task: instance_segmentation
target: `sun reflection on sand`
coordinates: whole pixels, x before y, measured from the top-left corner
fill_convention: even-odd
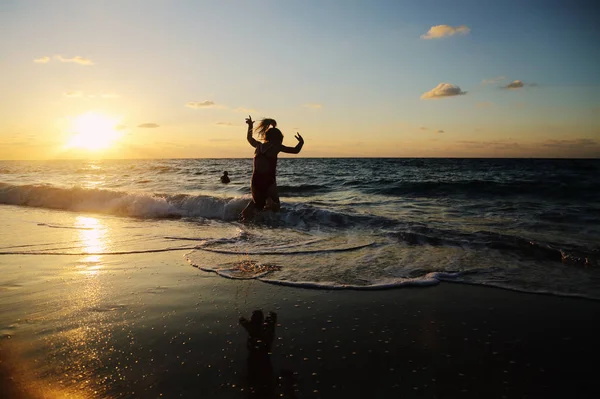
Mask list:
[[[77,216],[75,220],[75,226],[79,228],[78,232],[83,251],[91,253],[80,260],[82,270],[80,272],[84,274],[92,276],[97,274],[101,268],[102,255],[97,255],[97,254],[105,251],[108,243],[106,239],[106,230],[104,225],[97,219],[93,217],[81,216]]]

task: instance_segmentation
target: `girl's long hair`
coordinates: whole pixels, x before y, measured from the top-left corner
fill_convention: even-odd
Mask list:
[[[269,118],[265,118],[261,120],[260,121],[256,130],[255,130],[259,138],[264,139],[265,139],[266,132],[272,127],[276,129],[277,123],[274,119]]]
[[[267,141],[276,141],[283,142],[283,135],[281,131],[277,128],[277,124],[276,120],[269,118],[264,118],[259,122],[258,126],[255,131],[260,139]]]

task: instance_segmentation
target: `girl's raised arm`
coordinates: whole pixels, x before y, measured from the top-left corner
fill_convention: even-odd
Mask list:
[[[298,154],[301,150],[303,146],[304,142],[303,138],[302,137],[298,132],[295,137],[298,141],[298,144],[294,147],[289,147],[282,145],[281,148],[281,152],[287,153]]]
[[[250,114],[249,117],[245,120],[248,125],[247,138],[248,142],[254,147],[256,147],[260,143],[255,139],[253,137],[253,125],[254,121],[252,120]]]

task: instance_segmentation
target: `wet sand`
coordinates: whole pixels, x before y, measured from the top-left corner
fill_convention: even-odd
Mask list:
[[[525,398],[600,398],[594,361],[600,352],[600,327],[593,321],[600,312],[600,302],[588,300],[519,293],[499,289],[446,283],[427,288],[407,288],[369,292],[310,290],[271,285],[252,280],[228,280],[192,267],[172,253],[105,257],[93,273],[83,272],[74,265],[71,256],[2,256],[4,279],[0,288],[0,377],[2,397],[147,398],[165,397],[240,398],[248,397],[347,398]],[[276,320],[254,325],[251,320],[253,311],[276,312]],[[240,317],[246,317],[245,328],[239,322]]]

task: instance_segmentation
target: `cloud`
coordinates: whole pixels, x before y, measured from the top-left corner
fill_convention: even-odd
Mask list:
[[[226,127],[239,126],[230,122],[216,122],[215,125],[223,127]]]
[[[440,83],[433,89],[425,93],[421,97],[421,99],[432,99],[462,95],[466,94],[467,92],[461,90],[460,87],[447,83]]]
[[[428,129],[428,127],[422,126],[418,128],[420,129],[418,130],[427,131]]]
[[[303,105],[303,107],[309,108],[312,109],[320,109],[322,108],[322,104],[314,103],[308,103]]]
[[[592,139],[580,138],[581,139],[561,140],[547,140],[541,144],[544,146],[549,147],[569,148],[580,147],[585,147],[594,146],[598,145],[598,142]]]
[[[204,108],[210,108],[216,106],[215,102],[208,100],[201,102],[187,102],[185,106],[191,108],[195,109]]]
[[[44,64],[50,62],[50,57],[46,56],[42,56],[44,57],[37,58],[32,61],[35,63],[39,63]]]
[[[445,131],[440,129],[441,130],[437,130],[437,133],[445,133]]]
[[[112,93],[102,93],[104,94],[100,94],[99,97],[107,99],[115,98],[119,98],[120,96],[118,94]]]
[[[489,108],[494,106],[494,103],[492,102],[487,101],[485,102],[480,102],[476,103],[476,107],[479,108]]]
[[[76,98],[84,96],[82,91],[69,91],[63,93],[66,97],[71,98]]]
[[[155,123],[143,123],[136,126],[139,128],[157,128],[161,125],[159,125]]]
[[[454,27],[447,25],[438,25],[436,26],[432,26],[426,34],[421,35],[421,39],[437,39],[445,37],[452,36],[458,34],[465,35],[470,33],[470,29],[465,25]]]
[[[489,79],[483,79],[482,82],[483,85],[492,84],[496,84],[503,80],[507,79],[506,78],[505,76],[500,76]]]
[[[80,56],[76,56],[71,58],[66,58],[60,55],[58,55],[54,57],[61,62],[68,63],[75,63],[81,65],[94,65],[94,63],[89,59]]]
[[[509,149],[515,149],[521,147],[517,142],[513,142],[500,140],[490,141],[457,141],[456,144],[461,144],[470,148],[489,148],[498,150]]]
[[[114,127],[115,130],[119,130],[118,131],[127,129],[127,126],[125,125],[119,124]]]
[[[513,90],[518,89],[520,89],[527,86],[532,87],[537,86],[537,84],[533,83],[526,83],[520,80],[515,80],[500,88]]]
[[[520,80],[516,80],[512,82],[511,82],[505,86],[504,87],[504,88],[509,89],[518,89],[524,87],[524,83]]]

